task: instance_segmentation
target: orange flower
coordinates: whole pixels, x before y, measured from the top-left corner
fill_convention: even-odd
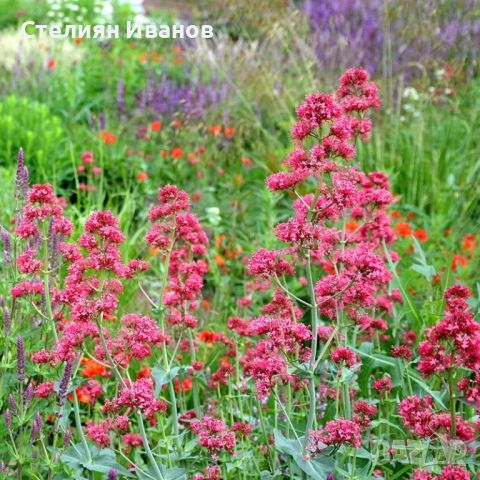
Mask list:
[[[165,150],[161,150],[160,152],[160,156],[162,157],[166,157],[168,156],[168,152]]]
[[[246,157],[242,157],[241,160],[242,164],[247,167],[252,166],[253,162],[248,158]]]
[[[412,233],[412,229],[409,223],[399,222],[395,227],[395,231],[401,236],[405,238],[406,237],[410,236]]]
[[[215,262],[216,262],[219,267],[224,267],[225,265],[225,260],[223,256],[221,254],[217,253],[214,257]]]
[[[191,390],[193,385],[193,382],[191,378],[185,378],[183,379],[181,385],[178,378],[175,378],[174,383],[174,387],[175,393],[183,392],[187,392]]]
[[[233,137],[233,136],[235,133],[235,129],[230,127],[225,127],[224,130],[224,135],[229,138]]]
[[[350,220],[350,221],[346,223],[346,231],[350,233],[351,233],[355,232],[358,228],[359,225],[358,224],[355,220]]]
[[[177,57],[173,60],[173,64],[178,65],[180,65],[184,63],[185,59],[181,57]]]
[[[409,219],[413,219],[415,218],[415,214],[413,212],[409,212],[407,215],[408,220]]]
[[[171,156],[176,159],[177,159],[181,158],[184,154],[184,153],[183,149],[179,147],[176,147],[171,150]]]
[[[82,43],[84,39],[82,38],[76,38],[75,37],[74,42],[78,45]]]
[[[97,375],[102,376],[106,376],[107,372],[106,368],[101,364],[95,360],[90,358],[81,358],[81,364],[86,366],[81,371],[82,376],[88,378],[92,378]]]
[[[451,266],[453,271],[457,271],[458,266],[465,268],[467,265],[467,260],[465,257],[454,254],[452,258],[452,264]]]
[[[160,130],[162,127],[162,122],[158,120],[153,122],[152,122],[150,126],[151,126],[151,130],[157,132],[155,131],[160,131]]]
[[[146,172],[142,171],[138,173],[137,172],[136,178],[138,182],[142,183],[146,181],[148,177],[148,174]]]
[[[174,48],[174,52],[178,55],[182,54],[183,52],[182,48],[177,46]]]
[[[110,132],[103,130],[101,131],[100,131],[98,135],[102,140],[105,145],[108,145],[115,144],[117,139],[116,135]]]
[[[420,228],[414,232],[414,237],[421,242],[425,242],[428,240],[428,236],[425,230]]]
[[[210,310],[210,305],[207,299],[202,299],[202,305],[205,311],[206,309],[206,311]]]
[[[145,63],[147,60],[147,56],[144,54],[140,56],[139,59],[140,63]]]
[[[226,239],[226,235],[222,234],[220,235],[218,235],[215,239],[215,248],[220,248],[222,244]]]
[[[136,378],[137,379],[143,378],[147,378],[151,377],[151,368],[145,366],[141,368],[140,369],[137,373]]]
[[[82,387],[78,387],[76,390],[77,398],[80,403],[86,403],[84,404],[92,403],[92,397],[88,394],[84,392]]]
[[[48,69],[52,70],[56,67],[57,63],[55,59],[53,58],[52,58],[48,60],[47,67]]]
[[[200,341],[210,344],[213,344],[216,340],[216,334],[215,332],[205,331],[200,331],[202,332],[198,332],[197,337]]]
[[[194,202],[196,202],[200,201],[202,197],[202,193],[201,192],[197,190],[198,191],[194,191],[191,196],[191,200]]]
[[[393,218],[397,218],[398,219],[402,218],[402,216],[399,211],[395,210],[394,209],[391,213],[391,217]]]
[[[172,126],[177,129],[181,127],[183,123],[180,119],[174,119],[172,122]]]
[[[475,250],[476,246],[476,235],[474,234],[467,234],[462,237],[462,250],[465,251],[471,251]]]
[[[213,125],[209,127],[209,130],[211,134],[216,136],[220,134],[222,129],[221,125]]]

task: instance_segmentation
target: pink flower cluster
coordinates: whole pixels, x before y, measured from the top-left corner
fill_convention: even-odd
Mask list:
[[[315,455],[319,453],[328,446],[335,446],[348,445],[360,449],[362,440],[361,433],[361,428],[359,424],[354,421],[340,417],[334,420],[328,421],[322,429],[317,431],[310,431],[308,438],[308,451]]]
[[[420,358],[418,369],[426,376],[452,368],[457,369],[463,367],[475,371],[480,370],[480,324],[475,321],[467,303],[470,293],[466,287],[455,285],[446,290],[445,294],[446,304],[446,312],[444,318],[426,332],[426,339],[419,344],[418,351]]]
[[[272,190],[283,190],[293,188],[310,176],[318,176],[325,172],[334,172],[338,170],[338,166],[333,160],[338,157],[350,161],[355,155],[355,148],[352,142],[359,134],[363,140],[367,138],[371,129],[370,119],[355,115],[380,106],[377,86],[368,80],[368,75],[364,70],[356,69],[350,69],[340,79],[339,90],[333,95],[319,93],[308,95],[303,103],[296,108],[298,120],[292,128],[292,136],[297,142],[297,146],[292,152],[285,163],[290,171],[273,174],[267,180],[267,186]],[[315,138],[320,141],[308,152],[302,147],[302,142],[309,137]],[[337,193],[342,190],[344,180],[341,174],[337,179],[338,184]],[[350,188],[347,182],[346,187]]]
[[[193,421],[190,425],[190,427],[194,434],[198,436],[200,445],[208,449],[213,456],[218,452],[225,450],[230,453],[234,453],[235,443],[235,433],[229,430],[224,422],[209,416],[205,416],[200,420]]]
[[[394,200],[387,176],[379,172],[365,173],[356,169],[350,161],[355,154],[354,142],[359,137],[365,140],[371,128],[370,120],[364,116],[365,112],[380,105],[375,84],[369,80],[366,71],[352,68],[341,77],[338,91],[333,95],[319,94],[309,95],[297,109],[298,120],[291,132],[296,144],[285,162],[288,171],[273,174],[267,180],[267,186],[272,190],[292,189],[303,182],[306,189],[312,186],[314,193],[299,194],[293,203],[294,217],[277,225],[274,230],[276,237],[287,246],[277,249],[260,249],[250,257],[247,265],[249,274],[270,279],[272,283],[285,284],[287,279],[281,277],[291,276],[305,268],[308,258],[312,268],[312,276],[321,275],[312,280],[316,306],[325,319],[336,320],[339,314],[344,320],[358,326],[362,337],[369,339],[385,332],[389,326],[384,316],[392,315],[393,301],[402,301],[397,291],[387,292],[392,276],[386,264],[384,244],[390,245],[395,239],[387,209]],[[309,352],[308,342],[312,342],[312,337],[325,333],[325,325],[317,325],[315,333],[299,322],[301,315],[292,300],[293,296],[278,291],[274,294],[284,306],[277,312],[256,318],[236,333],[266,337],[253,348],[248,350],[242,360],[245,373],[253,378],[262,397],[268,396],[270,388],[279,381],[288,381],[295,378],[287,372],[286,355],[297,355],[302,362],[316,357],[316,352]],[[333,340],[330,358],[334,363],[351,368],[360,363],[358,356],[345,346],[336,345],[342,332],[338,332]],[[397,260],[398,256],[390,251],[391,259]]]
[[[195,328],[197,321],[193,313],[199,306],[199,298],[203,284],[203,279],[208,270],[208,266],[205,260],[194,257],[205,257],[208,238],[195,215],[189,212],[190,204],[187,193],[180,190],[175,186],[168,185],[159,189],[157,200],[158,204],[151,208],[149,215],[152,225],[145,237],[146,242],[163,252],[167,260],[166,267],[168,271],[168,282],[162,302],[167,308],[167,320],[174,325],[180,324],[189,328]]]
[[[471,476],[463,467],[456,465],[446,465],[442,470],[440,474],[435,476],[430,474],[427,470],[423,469],[417,469],[414,471],[413,480],[471,480]]]
[[[421,438],[434,437],[444,435],[451,439],[452,420],[449,413],[439,413],[435,412],[432,398],[429,396],[422,398],[414,395],[404,399],[399,403],[398,410],[403,422],[404,426],[417,436]],[[476,430],[474,425],[464,420],[460,416],[456,416],[456,436],[454,437],[466,442],[470,442],[474,440]]]

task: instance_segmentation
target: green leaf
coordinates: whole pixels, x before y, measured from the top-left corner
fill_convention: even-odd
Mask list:
[[[160,392],[162,387],[170,382],[179,374],[183,367],[174,367],[168,370],[168,371],[161,366],[157,366],[152,369],[152,375],[155,380],[155,396],[158,396]]]
[[[165,468],[161,463],[156,463],[163,477],[163,480],[187,480],[186,471],[184,468],[180,468],[174,467],[169,469]],[[137,469],[137,475],[140,480],[152,480],[152,477],[156,479],[158,477],[153,466],[150,466],[147,471],[148,475],[142,472]]]
[[[112,469],[116,469],[118,473],[126,477],[133,477],[133,475],[126,469],[117,463],[116,460],[114,451],[110,449],[100,449],[94,445],[88,444],[88,452],[84,447],[83,443],[79,443],[67,449],[60,457],[61,461],[78,472],[84,469],[103,473],[107,473]]]
[[[320,454],[314,458],[307,460],[304,459],[303,454],[303,448],[296,439],[287,439],[279,430],[274,430],[275,448],[282,453],[292,456],[298,467],[304,472],[308,474],[310,479],[317,480],[326,480],[328,474],[334,472],[335,468],[335,462],[333,458]]]
[[[433,277],[436,273],[435,268],[431,265],[428,264],[426,257],[422,248],[420,244],[416,238],[412,237],[413,244],[414,248],[414,259],[416,263],[411,266],[411,269],[419,273],[423,276],[430,282],[432,281]]]

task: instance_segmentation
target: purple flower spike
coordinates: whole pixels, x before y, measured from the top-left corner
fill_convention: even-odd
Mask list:
[[[16,196],[19,201],[23,203],[26,199],[28,189],[28,185],[29,179],[28,170],[25,164],[24,157],[24,152],[22,148],[20,148],[18,153],[17,160],[16,183]]]
[[[31,436],[30,438],[32,443],[36,441],[42,427],[42,420],[41,416],[38,411],[37,413],[36,411],[32,425],[31,430]]]
[[[17,341],[17,371],[18,381],[22,384],[25,380],[25,358],[23,338],[20,336],[18,336]]]
[[[117,471],[114,469],[110,469],[108,473],[108,480],[117,480]]]
[[[33,394],[34,392],[32,383],[29,383],[25,392],[24,396],[24,400],[27,406],[30,403],[33,397]]]
[[[66,430],[64,437],[63,445],[64,447],[65,448],[69,446],[71,439],[71,432],[70,430]]]
[[[18,408],[14,397],[13,394],[10,394],[8,398],[8,401],[11,409],[14,415],[18,415]]]
[[[68,389],[68,387],[72,371],[73,363],[73,359],[69,359],[66,363],[65,370],[62,378],[59,385],[59,405],[63,407]]]
[[[10,311],[6,306],[3,311],[4,324],[5,334],[7,336],[9,336],[11,331],[11,316]]]
[[[4,415],[5,423],[5,424],[8,430],[12,429],[11,428],[11,414],[9,409],[8,408],[5,412],[5,417]]]

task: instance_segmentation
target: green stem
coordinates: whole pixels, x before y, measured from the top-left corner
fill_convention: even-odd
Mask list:
[[[449,392],[450,403],[451,425],[451,439],[454,439],[456,436],[456,420],[455,397],[455,387],[453,367],[448,370]]]
[[[137,412],[137,417],[139,426],[140,434],[142,438],[144,448],[151,464],[154,470],[158,480],[164,480],[165,478],[162,473],[154,457],[149,445],[148,439],[146,433],[142,415],[140,412]]]
[[[311,268],[311,262],[310,253],[307,253],[306,257],[307,263],[307,278],[308,288],[312,307],[311,311],[312,315],[311,323],[312,321],[311,329],[312,333],[311,352],[311,375],[309,379],[309,411],[305,433],[305,443],[304,448],[306,447],[309,431],[312,430],[315,418],[316,412],[315,374],[316,356],[318,337],[317,327],[318,323],[318,315]]]

